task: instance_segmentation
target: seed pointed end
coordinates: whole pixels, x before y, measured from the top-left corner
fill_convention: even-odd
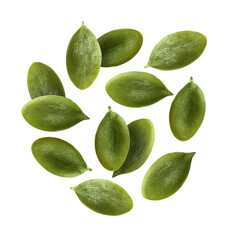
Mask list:
[[[87,167],[87,171],[91,171],[93,170],[89,167]]]
[[[71,190],[75,191],[75,187],[70,187]]]
[[[84,114],[83,120],[89,120],[90,118],[86,115]]]
[[[116,171],[114,171],[112,177],[113,178],[119,175]]]
[[[112,111],[112,109],[109,105],[108,107],[108,112],[111,111]]]
[[[196,153],[197,152],[190,152],[189,154],[191,157],[192,159]]]
[[[146,68],[150,67],[148,63],[144,68]]]

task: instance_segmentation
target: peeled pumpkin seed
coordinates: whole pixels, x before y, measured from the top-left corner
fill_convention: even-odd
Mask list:
[[[85,206],[94,211],[101,214],[108,215],[120,215],[129,212],[133,207],[133,203],[131,198],[127,192],[121,187],[115,183],[108,180],[100,179],[91,179],[93,180],[88,180],[82,183],[77,186],[72,188],[75,192],[80,200]]]
[[[192,136],[193,137],[200,127],[202,123],[204,118],[206,105],[204,95],[202,91],[194,81],[192,76],[190,80],[186,85],[186,86],[182,88],[176,96],[171,105],[169,119],[172,132],[177,139],[183,141],[189,140]]]
[[[106,90],[109,96],[116,102],[122,105],[130,107],[141,107],[150,105],[155,103],[167,96],[173,95],[158,78],[151,74],[144,72],[139,72],[134,71],[130,72],[122,73],[112,78],[106,85]]]
[[[162,70],[173,70],[181,68],[186,66],[190,64],[200,57],[204,50],[206,46],[207,42],[207,38],[202,34],[198,32],[190,31],[181,31],[169,35],[162,39],[154,48],[150,56],[149,61],[146,67],[148,66]]]
[[[119,115],[111,110],[110,106],[107,113],[103,119],[100,123],[97,130],[95,138],[95,148],[97,156],[99,160],[103,167],[110,171],[114,171],[121,167],[127,156],[130,144],[130,137],[128,128],[123,118]]]
[[[98,40],[99,43],[101,48],[102,54],[102,62],[101,66],[104,67],[111,67],[120,65],[128,61],[134,57],[137,54],[141,47],[143,42],[143,38],[142,34],[138,31],[133,29],[118,29],[109,32],[101,36]]]
[[[38,62],[34,62],[30,67],[28,73],[27,81],[29,93],[32,99],[40,96],[49,95],[54,95],[65,96],[65,92],[62,84],[61,81],[55,72],[48,66],[42,63]]]
[[[71,127],[75,125],[81,121],[89,119],[82,111],[78,106],[78,105],[71,100],[67,98],[61,96],[49,95],[38,97],[25,104],[22,110],[22,114],[25,119],[29,124],[38,129],[48,131],[57,131],[66,129]]]
[[[82,23],[82,25],[78,31],[74,34],[70,41],[68,46],[66,58],[66,62],[68,74],[71,80],[75,86],[82,90],[87,88],[93,83],[97,76],[99,72],[101,64],[101,50],[98,42],[96,38],[92,32]]]
[[[185,181],[188,175],[190,168],[192,159],[196,152],[189,153],[176,152],[170,153],[165,155],[160,158],[155,162],[154,162],[145,175],[142,184],[142,194],[146,199],[153,200],[160,200],[166,198],[170,196],[179,190]]]
[[[57,138],[49,137],[44,137],[46,138],[41,138],[35,141],[32,145],[32,152],[35,158],[41,166],[49,172],[58,176],[65,177],[75,177],[87,171],[92,171],[87,165],[78,150],[66,141]]]
[[[155,136],[154,127],[152,123],[149,119],[141,119],[134,121],[129,124],[128,127],[130,135],[130,146],[128,154],[126,159],[121,167],[113,173],[113,177],[123,174],[129,173],[134,171],[141,167],[144,164],[151,152],[153,147]]]

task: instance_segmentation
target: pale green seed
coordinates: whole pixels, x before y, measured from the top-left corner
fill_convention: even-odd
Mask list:
[[[181,31],[169,35],[162,39],[154,48],[150,56],[149,61],[146,67],[148,66],[162,70],[173,70],[181,68],[186,66],[190,64],[200,57],[204,50],[206,46],[207,42],[207,38],[202,34],[198,32],[190,31]]]
[[[130,211],[133,207],[133,203],[131,198],[127,192],[121,187],[115,183],[108,180],[100,179],[93,179],[84,182],[73,188],[72,188],[75,192],[80,200],[85,206],[94,211],[101,214],[108,215],[121,215],[126,213]]]
[[[82,25],[78,31],[74,34],[70,41],[68,46],[66,58],[66,62],[68,74],[71,80],[75,86],[82,90],[87,88],[93,83],[97,76],[99,72],[101,65],[101,50],[98,42],[96,38],[92,32],[82,23]]]
[[[189,82],[179,92],[174,99],[171,106],[170,110],[169,119],[170,125],[172,132],[177,139],[183,141],[188,140],[193,137],[200,127],[203,121],[205,115],[205,111],[206,105],[204,95],[202,91],[198,86],[191,77]]]
[[[83,158],[76,148],[67,142],[63,140],[56,138],[48,137],[44,137],[46,138],[41,138],[35,141],[32,145],[32,152],[35,158],[41,166],[49,172],[58,176],[65,177],[75,177],[82,174],[86,171],[90,171],[92,170],[88,167]]]
[[[81,121],[89,119],[82,111],[76,103],[69,99],[61,96],[47,95],[48,96],[43,96],[35,98],[24,105],[22,109],[22,114],[26,121],[32,126],[41,130],[50,131],[57,131],[66,129],[71,127],[75,125]]]
[[[153,200],[160,200],[166,198],[170,196],[179,190],[185,181],[189,173],[190,168],[192,159],[195,153],[189,153],[176,152],[170,153],[165,155],[160,158],[155,162],[154,162],[145,175],[142,184],[142,194],[146,199]]]
[[[138,31],[133,29],[118,29],[109,32],[101,36],[98,40],[99,43],[101,48],[102,54],[102,62],[101,66],[104,67],[111,67],[120,65],[130,60],[137,54],[141,47],[143,42],[143,38],[142,34]]]
[[[103,167],[110,171],[114,171],[121,167],[127,156],[130,144],[130,137],[128,128],[123,118],[119,115],[111,110],[109,106],[109,110],[103,119],[100,123],[97,130],[95,138],[95,148],[97,156],[99,160]]]
[[[34,62],[30,67],[28,73],[27,81],[29,93],[32,99],[40,96],[49,95],[54,95],[65,96],[65,92],[62,84],[61,81],[55,72],[48,66],[42,63],[38,62]]]
[[[129,130],[130,134],[130,146],[128,154],[126,159],[121,167],[113,173],[113,177],[123,174],[129,173],[134,171],[141,167],[145,162],[149,156],[152,150],[154,142],[155,136],[154,127],[152,123],[149,119],[140,119],[135,121],[134,121],[128,125]]]
[[[122,73],[112,78],[106,85],[106,90],[109,96],[116,102],[122,105],[130,107],[141,107],[150,105],[155,103],[159,101],[167,96],[173,95],[159,79],[153,75],[145,72],[139,72],[133,71],[131,72]]]

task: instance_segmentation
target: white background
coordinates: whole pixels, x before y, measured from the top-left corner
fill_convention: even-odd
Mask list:
[[[22,1],[1,1],[0,10],[0,37],[1,126],[0,205],[0,239],[6,240],[19,239],[29,240],[48,239],[68,240],[85,239],[160,239],[169,240],[182,239],[187,240],[240,239],[239,227],[240,205],[239,191],[240,187],[239,126],[240,122],[239,111],[239,86],[240,47],[239,25],[240,19],[238,1],[229,0],[195,1],[180,0],[172,1],[135,0],[107,1],[102,0],[68,1]],[[129,213],[114,217],[98,214],[85,207],[70,188],[86,180],[94,178],[103,178],[111,180],[111,173],[103,168],[98,161],[94,148],[94,137],[98,124],[105,114],[109,105],[128,122],[141,118],[150,118],[155,125],[156,139],[152,153],[146,163],[134,173],[118,176],[112,180],[128,191],[134,202],[134,207]],[[112,101],[105,92],[105,85],[108,80],[119,73],[132,70],[146,71],[155,75],[163,81],[169,89],[175,94],[186,84],[191,76],[204,92],[207,106],[205,119],[200,129],[192,139],[186,142],[181,142],[174,138],[170,130],[168,120],[169,109],[174,96],[166,98],[151,106],[137,109],[124,107]],[[81,25],[82,20],[97,37],[111,30],[122,28],[131,28],[139,30],[143,34],[144,42],[141,50],[130,62],[118,67],[101,69],[98,77],[91,87],[83,91],[76,88],[68,77],[65,64],[66,51],[69,40]],[[27,74],[29,66],[36,61],[43,62],[54,69],[62,81],[66,92],[66,96],[75,101],[90,118],[67,130],[51,133],[35,129],[25,122],[21,114],[21,108],[30,98],[27,88]],[[181,189],[171,197],[160,201],[148,201],[141,196],[141,184],[144,174],[154,161],[164,154],[177,151],[188,152],[196,151],[188,178]],[[144,69],[152,49],[160,39],[169,34],[180,30],[192,30],[201,32],[208,37],[208,44],[202,56],[192,64],[182,69],[173,71],[162,71],[150,68]],[[74,145],[81,153],[87,163],[93,170],[75,178],[70,179],[58,177],[45,171],[32,156],[31,149],[32,141],[45,136],[59,137]]]

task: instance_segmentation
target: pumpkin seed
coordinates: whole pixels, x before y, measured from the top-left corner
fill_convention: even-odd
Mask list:
[[[167,96],[173,95],[158,78],[151,74],[144,72],[139,72],[134,71],[122,73],[112,78],[106,85],[106,90],[109,96],[116,102],[122,105],[130,107],[141,107],[150,105],[155,103]]]
[[[100,123],[97,130],[95,138],[95,148],[97,156],[102,166],[108,170],[113,171],[117,170],[123,163],[126,159],[130,144],[130,137],[128,128],[123,118],[119,115],[111,110],[110,106],[107,113],[103,119]]]
[[[92,32],[82,23],[82,25],[78,31],[74,34],[70,41],[68,46],[66,58],[66,62],[68,74],[71,80],[75,86],[82,90],[87,88],[93,83],[97,76],[99,72],[101,64],[101,50],[98,42],[96,38]]]
[[[48,66],[42,63],[38,62],[34,62],[30,67],[28,73],[27,81],[29,93],[32,99],[40,96],[49,95],[56,95],[65,96],[65,92],[62,84],[61,81],[55,72]]]
[[[75,177],[83,173],[88,170],[92,171],[87,165],[78,150],[66,141],[57,138],[49,137],[44,137],[46,138],[41,138],[35,141],[32,145],[32,152],[35,158],[41,166],[49,172],[58,176],[65,177]]]
[[[206,105],[204,95],[202,91],[198,86],[198,85],[194,83],[192,76],[190,80],[186,85],[186,86],[182,88],[176,96],[171,105],[169,119],[172,132],[177,139],[183,141],[189,140],[192,136],[193,137],[200,127],[202,123],[204,118]]]
[[[88,180],[82,183],[77,186],[72,188],[75,192],[80,200],[85,206],[98,213],[106,215],[120,215],[129,212],[133,207],[133,203],[131,198],[127,192],[121,187],[115,183],[108,180],[100,179],[91,179],[93,180]]]
[[[169,35],[162,39],[154,48],[150,56],[149,61],[146,67],[148,66],[162,70],[173,70],[181,68],[186,66],[190,64],[200,57],[204,50],[206,46],[207,42],[207,38],[202,34],[198,32],[190,31],[181,31]]]
[[[155,162],[154,162],[145,175],[142,184],[142,194],[146,199],[153,200],[160,200],[166,198],[170,196],[179,190],[185,181],[188,175],[190,168],[192,159],[195,154],[194,152],[190,153],[175,152],[171,153],[165,155],[160,158]]]
[[[48,131],[57,131],[66,129],[71,127],[75,125],[81,121],[89,119],[82,111],[78,106],[78,105],[69,99],[61,96],[51,95],[38,97],[26,103],[22,109],[22,114],[25,119],[29,124],[38,129]]]
[[[120,65],[128,61],[134,57],[137,54],[141,47],[143,42],[143,38],[142,34],[138,31],[133,29],[118,29],[109,32],[101,36],[98,40],[99,43],[101,48],[102,54],[102,62],[101,66],[104,67],[111,67]]]
[[[151,152],[153,147],[155,136],[154,127],[152,123],[149,119],[140,119],[135,121],[134,121],[128,125],[128,127],[130,134],[130,146],[128,154],[126,159],[121,167],[113,173],[113,177],[117,176],[121,174],[129,173],[134,171],[141,167],[144,164]]]

